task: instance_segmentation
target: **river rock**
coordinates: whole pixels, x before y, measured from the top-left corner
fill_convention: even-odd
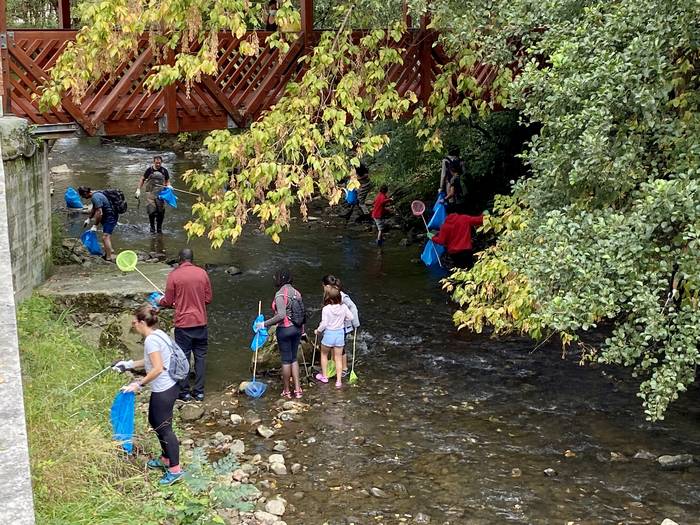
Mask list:
[[[235,439],[231,444],[229,448],[230,452],[238,456],[244,454],[245,452],[245,445],[243,441],[239,439]]]
[[[389,498],[389,496],[385,491],[381,489],[376,487],[372,487],[369,491],[370,494],[375,497],[383,499]]]
[[[274,430],[273,430],[268,427],[264,425],[259,425],[257,428],[257,433],[264,438],[267,439],[271,437],[275,434]]]
[[[295,410],[299,413],[306,409],[309,405],[300,402],[294,401],[286,401],[282,404],[282,408],[287,411],[291,410]]]
[[[663,455],[658,458],[657,461],[662,468],[666,470],[684,469],[693,465],[694,461],[693,455],[689,454],[680,454],[678,455]]]
[[[240,425],[243,421],[243,417],[237,414],[231,414],[230,416],[230,420],[231,424],[235,426]]]
[[[553,477],[558,475],[558,473],[552,468],[548,468],[543,471],[543,472],[545,476],[549,477]]]
[[[241,482],[249,477],[247,474],[244,470],[240,469],[236,469],[232,474],[233,479],[236,481]]]
[[[228,266],[230,267],[226,268],[225,273],[226,273],[232,276],[239,275],[243,273],[238,267],[234,266]]]
[[[288,411],[283,411],[278,414],[279,419],[283,421],[293,421],[299,419],[298,412],[295,410],[290,410]]]
[[[513,468],[511,471],[511,477],[516,478],[517,478],[521,477],[522,473],[521,469],[519,468]]]
[[[202,418],[205,412],[204,406],[193,404],[184,404],[180,411],[180,415],[183,421],[190,422],[196,421]]]
[[[424,513],[420,512],[413,518],[413,523],[422,525],[426,525],[430,523],[431,521],[431,517]]]
[[[276,515],[263,511],[259,511],[254,512],[254,517],[260,523],[264,525],[274,525],[278,521],[278,517]]]
[[[302,465],[298,463],[295,463],[291,465],[291,470],[292,474],[297,474],[302,471]]]
[[[269,513],[278,516],[283,516],[286,510],[286,501],[278,497],[270,500],[265,504],[265,511]]]
[[[270,470],[275,474],[279,476],[287,475],[287,471],[286,466],[282,463],[272,463],[270,466]]]
[[[66,175],[72,173],[73,171],[69,166],[65,164],[61,164],[61,165],[51,167],[49,172],[53,175]]]
[[[278,463],[285,464],[285,459],[283,455],[279,454],[273,454],[269,456],[268,460],[270,464]]]
[[[276,443],[273,449],[276,452],[283,452],[287,451],[287,447],[286,442],[282,440],[283,441],[276,441]]]
[[[665,518],[661,523],[661,525],[679,525],[678,523],[668,518]]]
[[[640,450],[634,455],[634,459],[649,460],[656,460],[658,457],[654,454],[648,451],[644,450]]]
[[[391,488],[392,492],[398,496],[408,496],[408,491],[404,484],[399,483],[392,483]]]
[[[247,412],[244,417],[244,421],[248,424],[251,425],[255,425],[259,424],[262,420],[260,416],[253,412]]]

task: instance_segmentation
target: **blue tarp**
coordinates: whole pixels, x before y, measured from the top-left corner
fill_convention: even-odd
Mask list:
[[[103,255],[102,249],[98,240],[96,232],[91,230],[87,230],[82,234],[80,238],[82,243],[91,255]]]
[[[128,453],[132,452],[133,446],[135,403],[135,394],[132,392],[120,392],[116,395],[111,408],[111,420],[113,432],[113,439],[120,442],[123,449]]]
[[[265,343],[268,337],[268,332],[267,328],[256,330],[256,325],[259,323],[264,321],[264,316],[260,313],[253,322],[252,329],[255,334],[251,342],[250,347],[252,351],[259,350]]]
[[[158,193],[158,197],[171,207],[177,208],[177,197],[171,187],[165,187]]]
[[[65,201],[68,208],[75,209],[82,209],[83,205],[79,195],[77,191],[73,187],[68,187],[64,195]]]
[[[422,253],[421,259],[426,266],[431,266],[439,263],[439,257],[444,253],[445,249],[444,247],[438,244],[434,244],[432,240],[428,240]]]
[[[447,213],[446,212],[446,208],[444,204],[438,202],[434,207],[434,211],[433,215],[427,225],[429,229],[439,230],[445,221]]]
[[[346,190],[346,192],[345,199],[347,203],[352,205],[357,203],[358,201],[358,197],[357,190]]]

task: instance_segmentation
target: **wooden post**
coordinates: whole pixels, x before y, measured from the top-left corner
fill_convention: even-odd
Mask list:
[[[2,93],[2,112],[5,114],[11,114],[11,99],[9,50],[8,47],[10,44],[7,32],[7,7],[6,0],[0,0],[0,66],[2,86],[1,95]]]
[[[301,29],[305,49],[311,46],[313,34],[313,0],[301,0]]]
[[[57,10],[58,16],[58,27],[61,29],[71,29],[71,11],[70,0],[58,0],[58,6]]]

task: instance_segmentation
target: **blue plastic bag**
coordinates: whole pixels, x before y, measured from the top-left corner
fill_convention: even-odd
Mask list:
[[[103,255],[102,249],[98,240],[96,232],[91,230],[87,230],[82,234],[80,238],[82,243],[91,255]]]
[[[255,351],[260,349],[265,343],[268,337],[268,328],[262,328],[256,331],[256,325],[264,321],[264,316],[260,313],[253,322],[252,329],[255,334],[250,344],[251,351]]]
[[[352,205],[357,203],[358,201],[358,197],[357,190],[346,190],[346,192],[345,199],[348,204]]]
[[[122,447],[127,453],[131,453],[133,449],[134,422],[135,406],[135,394],[132,392],[120,392],[116,395],[112,405],[110,414],[114,440],[119,441]]]
[[[68,187],[64,195],[65,201],[68,208],[75,209],[83,209],[83,204],[78,193],[74,188]]]
[[[428,240],[422,253],[421,258],[425,265],[429,267],[436,264],[440,263],[439,257],[444,253],[445,249],[444,247],[438,244],[434,244],[432,240]]]
[[[160,308],[160,300],[165,296],[161,292],[155,291],[148,296],[147,301],[150,304],[155,308]]]
[[[428,229],[432,229],[439,230],[445,221],[447,213],[445,205],[440,203],[436,203],[434,207],[434,211],[433,215],[428,223]]]
[[[174,208],[177,208],[177,197],[171,187],[164,187],[158,194],[158,198],[164,201],[165,203]]]

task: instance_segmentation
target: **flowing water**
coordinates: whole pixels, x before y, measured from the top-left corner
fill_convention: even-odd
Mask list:
[[[311,312],[311,324],[319,318],[320,278],[325,272],[340,275],[360,310],[362,329],[358,344],[360,387],[338,390],[327,385],[310,387],[304,400],[314,405],[302,420],[284,428],[290,449],[285,455],[306,467],[303,473],[279,481],[278,488],[292,504],[284,519],[290,524],[411,523],[420,512],[431,517],[430,523],[468,524],[507,523],[660,523],[666,516],[682,524],[700,523],[700,467],[676,471],[662,471],[653,459],[632,459],[641,450],[655,454],[700,454],[700,397],[696,387],[675,404],[663,423],[645,422],[634,382],[622,371],[578,366],[575,355],[562,360],[559,348],[516,338],[493,339],[456,332],[450,318],[454,308],[440,288],[438,275],[416,262],[419,247],[398,247],[399,234],[393,234],[381,252],[373,244],[373,235],[315,223],[295,222],[278,246],[250,226],[237,244],[212,252],[204,239],[191,240],[197,263],[216,265],[210,273],[215,298],[211,307],[207,386],[210,393],[248,377],[250,325],[261,299],[267,312],[274,292],[270,275],[279,266],[289,266]],[[137,210],[133,194],[139,178],[156,152],[83,140],[60,140],[52,150],[51,165],[67,163],[76,173],[55,180],[54,208],[59,209],[66,186],[121,187],[130,199],[130,209],[115,232],[115,249],[165,250],[170,257],[188,242],[181,226],[188,220],[192,197],[181,194],[178,210],[167,209],[164,236],[150,236],[144,206]],[[182,173],[196,164],[166,152],[163,159],[177,187]],[[242,410],[259,408],[277,398],[277,387],[271,378],[269,394],[259,401],[241,400]],[[77,214],[65,218],[68,234],[79,235],[83,217]],[[223,270],[233,264],[244,272],[232,277]],[[548,467],[557,471],[555,476],[543,475]]]

